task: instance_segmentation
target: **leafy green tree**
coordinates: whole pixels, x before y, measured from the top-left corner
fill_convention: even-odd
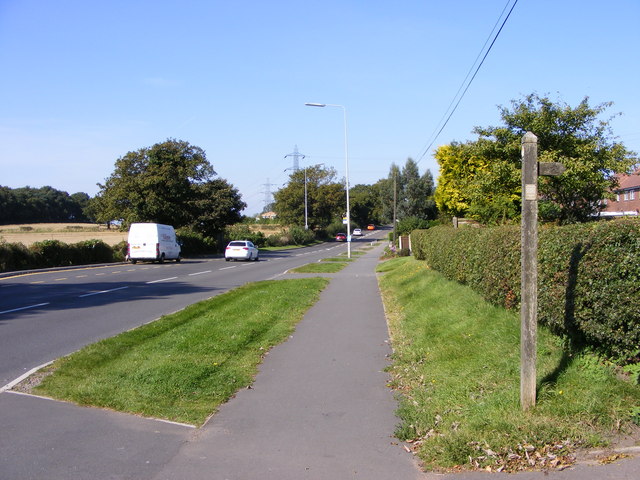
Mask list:
[[[189,211],[191,215],[188,226],[208,237],[213,237],[224,230],[226,226],[236,224],[242,220],[242,210],[246,207],[246,203],[242,201],[241,195],[235,187],[223,179],[214,179],[204,183],[193,185],[194,193],[194,198],[189,204]]]
[[[346,213],[346,198],[344,184],[336,182],[336,173],[334,169],[321,166],[311,166],[306,169],[307,201],[307,212],[309,229],[324,228]],[[286,225],[293,225],[304,226],[304,216],[305,197],[304,193],[305,181],[305,170],[301,169],[290,174],[289,183],[274,194],[274,207],[280,221]]]
[[[380,223],[379,214],[381,203],[378,189],[372,185],[359,184],[354,186],[350,190],[351,223],[353,228],[362,227],[371,223]]]
[[[54,222],[83,222],[88,220],[83,210],[89,197],[86,193],[76,193],[72,195],[49,186],[38,188],[25,187],[14,189],[6,187],[0,187],[0,223],[31,223]]]
[[[401,179],[401,168],[394,163],[391,164],[387,178],[381,179],[375,184],[378,189],[381,208],[380,209],[380,223],[387,224],[392,223],[394,216],[394,185],[397,190],[402,187],[397,184],[402,181]]]
[[[400,179],[400,188],[398,197],[397,218],[402,219],[409,217],[414,217],[427,220],[436,218],[437,212],[433,198],[434,190],[434,181],[431,173],[428,169],[424,175],[420,176],[418,166],[414,159],[408,158],[401,172]]]
[[[240,221],[240,211],[246,206],[237,190],[223,179],[213,179],[215,173],[203,150],[184,141],[170,140],[127,154],[116,161],[115,170],[100,188],[98,195],[92,200],[90,209],[99,221],[122,220],[126,225],[135,222],[154,222],[168,224],[178,227],[192,227],[204,235],[211,236],[221,232],[226,224]]]
[[[402,169],[395,164],[391,165],[388,177],[378,182],[382,207],[382,216],[385,223],[392,222],[394,206],[394,187],[396,191],[396,219],[401,220],[407,217],[416,217],[426,220],[436,218],[437,214],[436,204],[433,198],[434,190],[433,176],[428,169],[421,177],[416,162],[409,157]]]
[[[554,161],[563,163],[567,168],[565,173],[556,177],[541,177],[538,184],[541,197],[541,217],[563,223],[586,221],[602,209],[601,202],[617,184],[615,173],[628,173],[637,162],[635,155],[614,139],[610,126],[610,120],[599,120],[600,115],[613,104],[603,103],[591,108],[586,96],[575,109],[562,102],[555,103],[546,97],[532,94],[521,100],[511,102],[511,108],[500,107],[503,126],[483,128],[478,127],[473,131],[479,135],[478,141],[463,144],[455,143],[438,148],[436,156],[441,168],[436,195],[437,206],[448,214],[472,216],[486,223],[502,223],[519,217],[520,205],[521,139],[528,130],[538,137],[539,161]]]

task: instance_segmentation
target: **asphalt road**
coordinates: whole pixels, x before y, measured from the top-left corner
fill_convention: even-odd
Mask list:
[[[163,264],[139,263],[135,265],[123,264],[67,270],[45,271],[32,274],[0,278],[0,388],[34,368],[77,350],[86,345],[156,319],[163,315],[177,311],[186,306],[250,282],[276,278],[287,270],[346,250],[346,244],[332,242],[312,247],[261,254],[260,262],[225,262],[223,258],[184,260],[180,263],[168,262]],[[376,231],[372,236],[360,238],[353,243],[354,247],[382,235],[383,231]]]

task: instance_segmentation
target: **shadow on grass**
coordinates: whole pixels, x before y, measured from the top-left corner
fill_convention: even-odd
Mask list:
[[[564,336],[567,342],[561,358],[556,368],[551,372],[541,379],[537,387],[536,393],[539,394],[541,389],[545,386],[556,384],[559,378],[572,364],[574,360],[585,349],[585,341],[584,337],[579,330],[575,320],[575,295],[578,278],[578,269],[580,262],[590,247],[579,242],[573,249],[570,258],[566,291],[565,295]]]

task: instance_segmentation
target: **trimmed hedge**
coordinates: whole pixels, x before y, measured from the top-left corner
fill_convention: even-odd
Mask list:
[[[619,362],[636,362],[640,356],[640,219],[622,219],[565,226],[544,226],[539,229],[538,270],[538,321],[566,339],[575,348],[589,346]],[[412,244],[415,257],[428,263],[430,267],[442,273],[448,278],[470,286],[492,303],[517,310],[520,304],[520,229],[516,226],[490,228],[464,228],[438,227],[412,232]]]
[[[112,247],[100,240],[89,240],[72,244],[68,244],[55,240],[48,240],[41,242],[37,242],[27,247],[20,243],[0,243],[0,272],[53,267],[102,263],[110,263],[123,258],[118,249]]]

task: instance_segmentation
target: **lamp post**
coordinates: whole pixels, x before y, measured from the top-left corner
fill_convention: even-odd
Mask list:
[[[351,258],[351,240],[350,217],[349,177],[349,172],[347,130],[347,118],[345,106],[336,104],[312,103],[305,103],[306,106],[315,107],[333,107],[342,108],[344,121],[344,138],[345,160],[345,170],[346,192],[346,202],[347,234],[347,247],[348,258]]]

